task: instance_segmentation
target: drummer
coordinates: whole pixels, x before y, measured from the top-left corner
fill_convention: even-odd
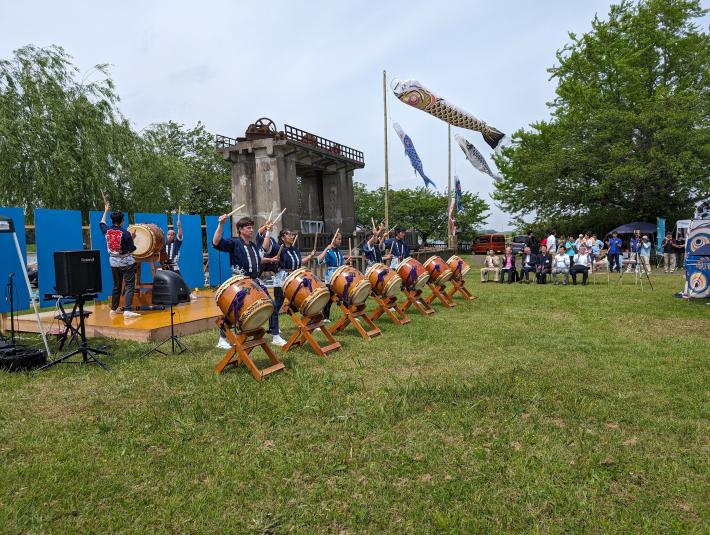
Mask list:
[[[136,263],[131,253],[135,251],[136,247],[133,240],[134,236],[122,227],[124,220],[124,214],[120,211],[115,211],[110,214],[112,226],[108,227],[106,223],[110,208],[110,204],[105,201],[105,210],[99,226],[102,233],[105,237],[109,256],[109,261],[113,278],[113,286],[110,315],[118,314],[119,303],[124,283],[125,287],[124,317],[139,317],[138,313],[132,311],[132,301],[135,289]]]
[[[350,257],[344,257],[339,248],[342,242],[342,235],[339,231],[333,238],[331,242],[321,254],[317,258],[319,264],[325,264],[327,268],[325,275],[325,283],[330,290],[330,281],[333,274],[338,268],[344,265],[346,261],[350,262]],[[329,318],[332,301],[329,300],[322,312],[326,323],[330,322]]]
[[[176,224],[177,228],[177,232],[172,229],[167,232],[167,240],[164,249],[166,256],[165,268],[166,268],[179,274],[180,271],[178,263],[179,257],[179,252],[183,242],[183,233],[179,212],[178,214]]]
[[[365,255],[367,267],[391,259],[392,255],[383,255],[386,250],[382,234],[385,226],[382,225],[366,235],[366,240],[363,244],[362,249]]]
[[[277,272],[273,279],[274,283],[273,289],[274,293],[274,311],[269,322],[269,331],[272,335],[272,344],[279,346],[283,346],[288,342],[280,336],[279,321],[279,312],[284,302],[283,283],[289,273],[301,268],[302,264],[310,261],[315,253],[311,253],[302,258],[299,250],[293,245],[297,234],[292,231],[287,229],[283,229],[279,232],[278,239],[278,246],[274,252],[274,258],[278,261]]]
[[[218,224],[212,239],[212,245],[216,250],[229,253],[231,266],[233,274],[242,274],[256,280],[259,276],[263,249],[264,236],[257,232],[255,237],[254,221],[249,217],[242,217],[236,222],[238,236],[227,239],[223,238],[223,226],[229,219],[229,215],[224,214],[218,217]],[[224,334],[220,332],[220,339],[216,347],[223,349],[230,349],[231,347]]]
[[[391,244],[391,268],[396,269],[399,264],[411,254],[408,246],[404,240],[406,232],[401,226],[397,226],[394,231],[395,237]]]

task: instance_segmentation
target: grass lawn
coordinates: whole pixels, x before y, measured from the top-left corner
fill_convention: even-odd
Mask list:
[[[139,357],[149,346],[136,343],[113,343],[110,374],[95,367],[62,365],[38,375],[0,373],[0,529],[6,533],[105,532],[356,533],[705,533],[709,532],[710,307],[671,297],[682,287],[681,275],[653,275],[655,290],[639,291],[628,274],[624,286],[602,284],[572,287],[479,284],[477,270],[469,276],[469,287],[479,298],[426,318],[412,312],[412,324],[400,328],[380,319],[384,336],[365,344],[350,327],[340,338],[345,347],[322,360],[306,348],[282,356],[289,370],[259,384],[242,368],[216,377],[211,371],[224,352],[215,349],[216,331],[184,338],[193,355]],[[291,333],[290,319],[283,317],[282,330]]]

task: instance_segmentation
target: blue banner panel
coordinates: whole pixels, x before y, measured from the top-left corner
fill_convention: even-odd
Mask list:
[[[164,241],[167,234],[168,221],[167,214],[163,213],[143,213],[137,212],[134,214],[135,224],[144,223],[151,223],[156,225],[162,229],[164,234]],[[149,262],[141,262],[141,271],[140,278],[141,282],[148,283],[152,282],[152,273]]]
[[[90,211],[89,215],[90,225],[90,230],[91,248],[100,251],[101,268],[102,278],[102,291],[99,295],[99,299],[107,299],[112,295],[113,281],[105,237],[100,230],[99,224],[103,215],[103,211]],[[124,228],[128,221],[128,214],[124,211]],[[110,213],[107,217],[107,225],[111,227]]]
[[[219,286],[232,275],[231,270],[229,254],[224,252],[217,251],[212,245],[212,238],[217,227],[218,221],[218,216],[205,216],[208,255],[209,271],[209,278],[210,286]],[[223,238],[227,239],[231,237],[231,224],[225,224],[223,228]]]
[[[0,280],[0,312],[4,313],[10,311],[8,284],[10,273],[14,274],[13,281],[14,286],[13,297],[14,301],[13,305],[15,311],[29,309],[29,296],[13,236],[11,233],[0,234]],[[11,218],[13,221],[23,260],[26,265],[26,241],[24,221],[24,212],[22,208],[0,208],[0,215]]]
[[[181,275],[190,288],[202,288],[204,284],[203,255],[203,248],[201,222],[201,216],[197,215],[181,215],[181,221],[183,233],[183,242],[180,250],[178,264]],[[173,213],[173,219],[177,233],[176,223],[177,219],[177,215]]]
[[[44,306],[52,305],[54,301],[43,299],[45,293],[54,293],[55,281],[54,258],[54,252],[59,251],[80,250],[84,249],[82,230],[81,212],[76,210],[35,209],[34,213],[38,267],[40,303]]]

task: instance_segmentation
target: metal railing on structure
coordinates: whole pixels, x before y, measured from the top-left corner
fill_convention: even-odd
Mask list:
[[[215,148],[227,148],[237,144],[237,140],[235,138],[231,138],[227,136],[217,134],[215,138]]]
[[[364,155],[362,152],[311,133],[302,130],[285,123],[284,128],[285,134],[287,139],[306,145],[310,145],[325,151],[344,158],[364,164]]]

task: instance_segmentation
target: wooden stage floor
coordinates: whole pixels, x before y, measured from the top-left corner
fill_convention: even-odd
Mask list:
[[[143,342],[155,342],[164,340],[170,336],[170,310],[168,306],[164,311],[139,311],[141,318],[124,318],[121,313],[113,317],[109,314],[110,308],[106,301],[102,301],[95,305],[86,305],[85,310],[93,312],[85,321],[87,338],[102,337]],[[222,315],[214,300],[214,292],[210,290],[197,290],[198,297],[189,303],[174,306],[175,315],[174,319],[176,335],[181,336],[208,330],[218,330],[214,320]],[[20,332],[39,333],[36,317],[33,313],[19,316],[16,320],[16,329]],[[63,329],[63,324],[53,317],[58,313],[54,310],[39,313],[45,331]],[[67,313],[71,312],[71,305],[64,305]]]

